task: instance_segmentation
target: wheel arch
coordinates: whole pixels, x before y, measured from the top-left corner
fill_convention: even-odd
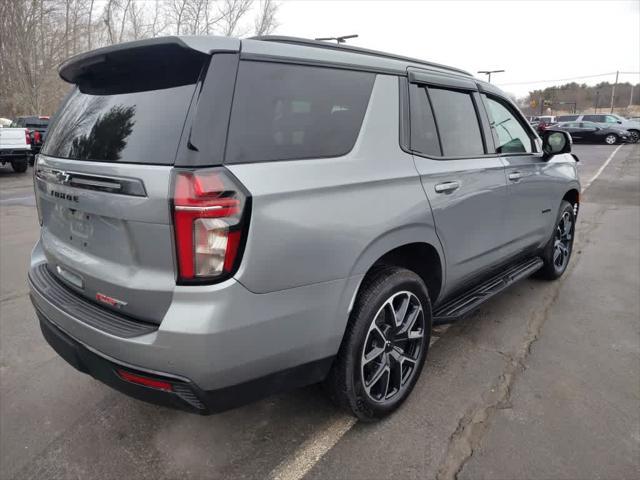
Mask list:
[[[445,280],[445,257],[437,235],[433,229],[422,225],[413,225],[387,233],[373,241],[361,254],[352,270],[353,274],[365,274],[354,294],[351,302],[352,306],[366,278],[377,268],[384,265],[397,266],[413,271],[425,282],[431,301],[435,302],[442,290]]]
[[[580,200],[580,191],[576,188],[572,188],[567,191],[564,195],[562,199],[568,201],[574,208],[574,215],[577,216],[579,208]]]

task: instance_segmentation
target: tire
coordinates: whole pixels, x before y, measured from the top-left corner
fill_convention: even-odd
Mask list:
[[[568,202],[563,200],[557,217],[552,235],[549,241],[544,248],[542,258],[544,262],[543,266],[540,270],[538,276],[547,280],[555,280],[562,276],[568,266],[573,248],[573,244],[575,236],[575,216],[574,207]],[[568,232],[566,228],[568,224]]]
[[[605,143],[609,145],[613,145],[617,143],[618,141],[618,136],[614,134],[607,134],[604,139]]]
[[[25,173],[28,167],[28,158],[24,157],[26,158],[11,161],[11,165],[14,172],[19,173]]]
[[[339,352],[325,384],[333,401],[360,419],[366,421],[372,421],[382,418],[396,410],[408,397],[421,373],[428,350],[431,334],[431,306],[428,292],[423,281],[414,272],[400,268],[387,266],[376,270],[365,280],[355,302]],[[391,319],[400,318],[399,323]]]
[[[631,135],[630,143],[638,143],[638,142],[640,139],[640,132],[637,130],[629,130],[629,131]]]

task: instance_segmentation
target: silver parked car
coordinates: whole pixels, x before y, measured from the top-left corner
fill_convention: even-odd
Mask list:
[[[264,37],[244,40],[210,37],[168,37],[122,44],[74,56],[60,67],[60,77],[75,86],[55,116],[34,171],[41,236],[32,254],[29,276],[31,295],[46,340],[74,367],[133,397],[198,413],[217,412],[278,391],[324,381],[336,402],[363,419],[378,419],[398,407],[412,391],[426,359],[432,325],[458,320],[496,293],[534,272],[550,280],[563,274],[571,257],[580,188],[568,133],[548,131],[541,140],[506,95],[462,70],[384,53],[288,37]]]

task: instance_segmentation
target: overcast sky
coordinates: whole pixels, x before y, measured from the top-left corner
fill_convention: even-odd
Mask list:
[[[566,82],[529,83],[541,80],[588,76],[617,71],[640,72],[640,0],[620,1],[614,0],[586,1],[453,1],[282,0],[279,8],[277,34],[307,37],[325,37],[358,33],[359,38],[350,40],[348,44],[412,56],[465,69],[477,75],[477,70],[506,69],[505,73],[495,74],[491,81],[507,91],[523,97],[529,90]],[[575,80],[590,84],[607,80],[613,82],[615,75]],[[620,81],[640,82],[640,74],[620,75]]]

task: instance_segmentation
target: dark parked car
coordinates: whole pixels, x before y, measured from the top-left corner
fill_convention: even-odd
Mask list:
[[[640,124],[637,120],[627,119],[615,114],[576,114],[572,115],[565,115],[557,117],[558,122],[591,122],[599,124],[604,127],[612,127],[622,129],[628,131],[630,135],[630,143],[636,143],[640,138]]]
[[[21,116],[14,119],[10,127],[24,128],[28,129],[30,134],[31,142],[32,156],[30,162],[32,165],[34,156],[40,152],[49,124],[49,116]]]
[[[579,142],[604,143],[611,145],[622,142],[633,142],[633,138],[629,132],[621,128],[588,122],[563,122],[557,124],[552,127],[554,129],[566,131],[570,133],[574,142]]]

